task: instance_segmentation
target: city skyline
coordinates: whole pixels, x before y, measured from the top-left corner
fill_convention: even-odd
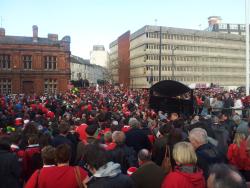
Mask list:
[[[240,0],[236,1],[232,0],[222,0],[218,1],[214,0],[206,1],[193,0],[187,1],[182,0],[170,1],[159,0],[155,1],[149,0],[139,0],[135,1],[131,0],[121,1],[110,0],[106,1],[100,0],[85,1],[75,0],[71,1],[63,0],[58,0],[50,1],[46,0],[37,2],[30,0],[23,1],[13,0],[0,0],[0,15],[2,18],[1,25],[6,31],[6,35],[32,36],[32,25],[37,25],[39,29],[38,37],[47,37],[47,33],[54,33],[59,35],[59,39],[66,35],[70,35],[71,39],[71,53],[84,58],[88,58],[94,44],[103,44],[108,51],[109,43],[113,41],[123,33],[129,30],[133,33],[139,28],[145,25],[159,25],[171,27],[197,29],[204,29],[208,26],[207,19],[210,16],[222,16],[222,22],[231,23],[244,23],[245,7],[245,0]]]

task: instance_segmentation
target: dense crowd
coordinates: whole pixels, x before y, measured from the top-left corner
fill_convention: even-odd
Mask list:
[[[248,107],[248,98],[238,92],[227,92],[216,90],[195,90],[194,95],[194,115],[187,117],[180,113],[168,113],[161,111],[156,112],[148,106],[149,95],[147,90],[132,90],[122,87],[108,85],[101,87],[91,87],[80,90],[76,89],[62,94],[37,96],[15,95],[4,95],[0,97],[0,188],[50,188],[54,187],[67,188],[80,188],[84,187],[97,188],[161,188],[245,188],[250,180],[250,148],[249,125],[246,111],[241,109]]]

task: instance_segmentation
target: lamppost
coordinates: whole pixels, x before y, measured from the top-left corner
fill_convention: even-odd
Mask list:
[[[178,50],[178,46],[174,46],[176,47],[172,47],[171,52],[172,50],[172,75],[171,80],[175,80],[174,71],[175,66],[174,61],[174,52],[177,48]]]
[[[250,83],[249,78],[249,0],[245,0],[245,23],[246,39],[245,37],[246,43],[246,96],[250,95],[249,94],[249,81]]]
[[[150,71],[150,82],[152,88],[153,85],[153,68],[151,66]]]
[[[159,52],[159,81],[161,81],[161,71],[162,57],[161,59],[162,55],[162,28],[160,25],[160,37]]]

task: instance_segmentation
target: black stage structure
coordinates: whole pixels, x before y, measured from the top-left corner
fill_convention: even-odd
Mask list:
[[[189,115],[193,115],[194,110],[193,103],[193,90],[187,86],[177,81],[171,80],[163,80],[153,85],[150,89],[149,104],[150,108],[151,108],[157,111],[163,111],[169,113],[175,112],[179,114]],[[188,99],[181,96],[185,95],[186,93],[189,97]]]

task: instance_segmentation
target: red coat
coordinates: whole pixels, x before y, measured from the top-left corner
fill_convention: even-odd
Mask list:
[[[82,141],[86,141],[87,140],[86,129],[88,126],[88,125],[84,123],[80,125],[81,126],[76,127],[75,131],[79,134],[81,142]]]
[[[38,187],[43,188],[77,188],[79,187],[77,182],[76,175],[74,169],[74,167],[70,166],[62,166],[60,167],[54,166],[52,167],[45,167],[40,170],[39,177],[38,174],[38,170],[33,173],[33,174],[28,181],[25,187],[26,188],[34,188]],[[80,168],[79,168],[81,176],[81,180],[83,181],[87,176],[87,172]],[[39,186],[36,186],[37,180],[38,179]]]
[[[228,147],[227,157],[229,161],[229,165],[230,164],[236,167],[237,169],[242,170],[244,169],[244,165],[246,164],[242,163],[242,162],[240,158],[240,147],[239,147],[235,144],[230,144],[229,149]]]
[[[203,176],[203,174],[201,170],[195,173],[189,173],[181,172],[177,167],[174,172],[170,172],[164,179],[162,186],[162,188],[205,188],[205,180]]]
[[[25,149],[23,161],[23,170],[26,181],[32,174],[36,169],[41,168],[42,161],[39,164],[38,161],[31,161],[33,160],[33,156],[34,154],[38,154],[41,155],[41,150],[39,146],[40,145],[35,145],[33,146],[29,146]],[[40,160],[43,160],[41,158],[40,156]]]
[[[244,167],[243,170],[250,171],[250,156],[248,152],[247,151],[247,143],[245,139],[240,145],[240,150],[239,154],[240,160]]]

